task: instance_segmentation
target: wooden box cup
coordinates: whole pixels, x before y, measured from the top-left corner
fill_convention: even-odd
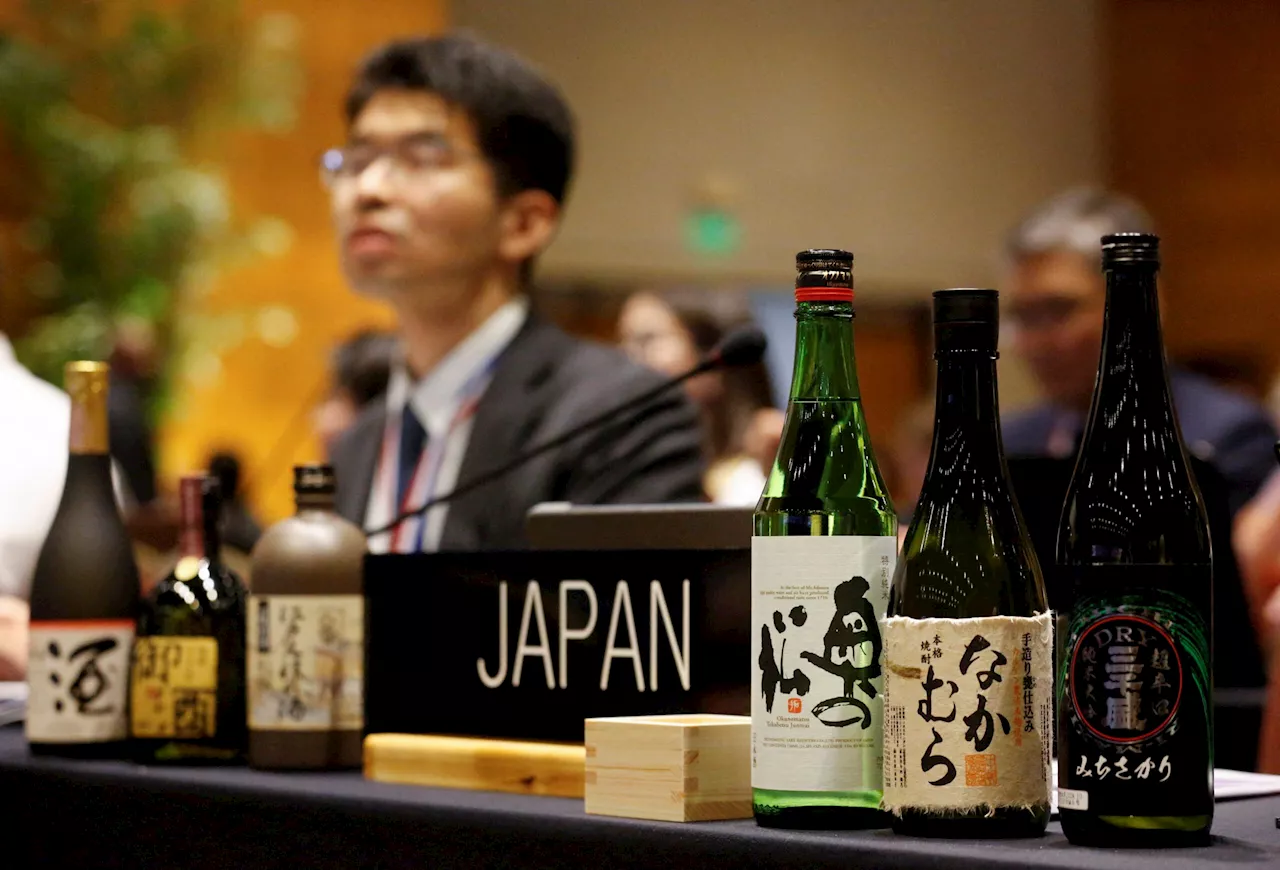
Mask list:
[[[587,718],[585,725],[585,810],[589,813],[668,821],[694,821],[750,818],[752,814],[750,775],[750,717],[709,714]]]

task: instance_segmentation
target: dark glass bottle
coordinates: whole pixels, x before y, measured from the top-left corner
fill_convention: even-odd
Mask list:
[[[108,365],[98,362],[74,362],[66,364],[65,387],[71,399],[71,410],[68,469],[60,504],[36,565],[30,599],[29,694],[25,730],[32,752],[87,757],[113,757],[127,754],[129,662],[140,591],[132,547],[115,499],[108,451],[107,408]]]
[[[362,574],[367,541],[359,528],[334,513],[334,472],[328,465],[305,465],[295,467],[296,515],[269,527],[252,552],[253,591],[249,606],[248,666],[249,692],[249,763],[256,768],[306,769],[359,767],[362,761],[363,698],[363,640],[364,622]]]
[[[935,425],[929,465],[894,578],[888,615],[885,631],[887,671],[886,717],[904,726],[886,737],[886,803],[895,808],[894,831],[908,835],[994,837],[1042,835],[1049,817],[1049,764],[1052,735],[1052,630],[1041,571],[1010,483],[1002,445],[997,393],[998,294],[993,290],[955,289],[934,293],[935,354],[937,369]],[[990,759],[991,780],[969,774],[964,759]],[[961,651],[976,648],[975,637],[987,643],[966,668]],[[984,710],[997,718],[968,718],[975,727],[966,734],[965,718]],[[937,647],[926,664],[920,657],[923,643]],[[997,677],[980,678],[980,668],[989,666]],[[942,687],[953,680],[958,692]]]
[[[181,526],[180,556],[173,570],[155,586],[142,603],[133,660],[131,684],[131,728],[137,760],[147,763],[235,763],[243,760],[247,742],[245,680],[246,589],[243,581],[220,560],[220,491],[216,480],[203,474],[182,477],[179,488]]]
[[[1073,843],[1107,845],[1171,845],[1207,843],[1213,814],[1212,699],[1212,550],[1205,508],[1188,461],[1169,388],[1157,300],[1158,238],[1144,233],[1105,236],[1101,243],[1108,290],[1103,348],[1090,415],[1059,531],[1058,562],[1072,582],[1072,599],[1061,664],[1059,711],[1059,801],[1064,832]]]
[[[897,518],[871,448],[861,402],[854,355],[852,253],[814,249],[797,255],[796,305],[797,337],[793,379],[779,451],[754,516],[752,567],[753,702],[752,757],[753,807],[758,824],[775,827],[842,828],[885,826],[889,818],[881,810],[882,728],[879,618],[883,616],[897,548]]]

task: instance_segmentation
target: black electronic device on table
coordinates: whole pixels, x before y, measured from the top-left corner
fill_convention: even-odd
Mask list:
[[[526,531],[533,549],[566,549],[613,550],[636,549],[750,549],[754,508],[695,503],[647,505],[602,505],[584,506],[555,502],[537,505],[527,514]]]

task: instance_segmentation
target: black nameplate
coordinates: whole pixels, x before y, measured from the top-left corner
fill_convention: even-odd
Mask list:
[[[434,733],[581,742],[585,717],[687,712],[747,713],[749,706],[750,555],[748,550],[638,550],[634,551],[554,551],[366,556],[364,577],[367,613],[365,706],[366,732]]]

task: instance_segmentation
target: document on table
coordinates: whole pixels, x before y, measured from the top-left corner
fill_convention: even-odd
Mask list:
[[[1216,802],[1275,794],[1280,794],[1280,776],[1274,775],[1215,768],[1214,775],[1214,796]],[[1058,814],[1057,789],[1051,789],[1051,817],[1056,818]],[[1053,782],[1057,782],[1057,764],[1056,759],[1053,763]]]

